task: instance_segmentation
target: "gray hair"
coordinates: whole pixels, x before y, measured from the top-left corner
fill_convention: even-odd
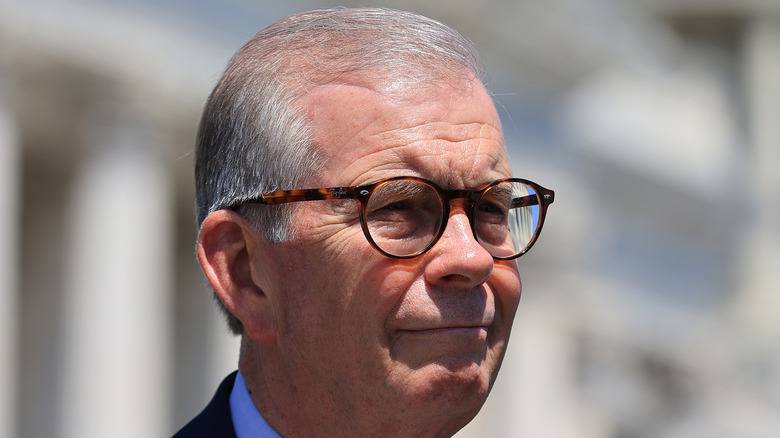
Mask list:
[[[411,13],[387,9],[350,9],[338,8],[308,12],[281,19],[259,32],[235,54],[205,105],[197,138],[195,167],[198,225],[213,211],[233,206],[267,191],[299,188],[309,175],[316,175],[322,163],[312,145],[311,126],[295,102],[312,87],[332,83],[345,83],[378,85],[385,94],[399,93],[412,87],[452,78],[482,78],[482,70],[475,50],[470,42],[454,30],[436,21]],[[246,216],[274,243],[293,238],[290,232],[291,206],[240,206],[237,210]],[[228,318],[228,325],[233,333],[241,334],[242,324],[218,301]]]

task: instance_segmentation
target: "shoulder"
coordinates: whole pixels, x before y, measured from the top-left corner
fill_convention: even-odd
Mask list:
[[[235,438],[235,432],[233,426],[230,409],[230,396],[236,376],[237,372],[234,372],[223,380],[211,401],[202,412],[175,434],[173,438],[206,437]]]

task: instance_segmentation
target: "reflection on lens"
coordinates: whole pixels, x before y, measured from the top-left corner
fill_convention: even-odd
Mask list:
[[[488,189],[479,200],[475,212],[474,218],[477,241],[495,258],[510,258],[526,250],[532,241],[536,232],[540,212],[538,195],[529,185],[518,182],[502,182]]]

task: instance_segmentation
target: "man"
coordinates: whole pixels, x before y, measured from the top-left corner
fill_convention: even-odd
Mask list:
[[[463,37],[440,23],[408,13],[376,9],[337,9],[311,12],[285,18],[261,31],[235,55],[204,109],[197,145],[198,258],[234,332],[242,337],[238,372],[224,381],[210,405],[176,436],[368,437],[451,436],[474,417],[486,399],[501,364],[521,292],[520,279],[514,259],[529,249],[537,237],[553,192],[528,181],[512,179],[498,116],[482,83],[474,50]]]

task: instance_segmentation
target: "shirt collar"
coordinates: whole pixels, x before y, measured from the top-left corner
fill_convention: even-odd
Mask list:
[[[240,371],[237,374],[229,400],[232,420],[235,432],[237,438],[282,438],[265,420],[257,409],[252,400],[244,379]]]

